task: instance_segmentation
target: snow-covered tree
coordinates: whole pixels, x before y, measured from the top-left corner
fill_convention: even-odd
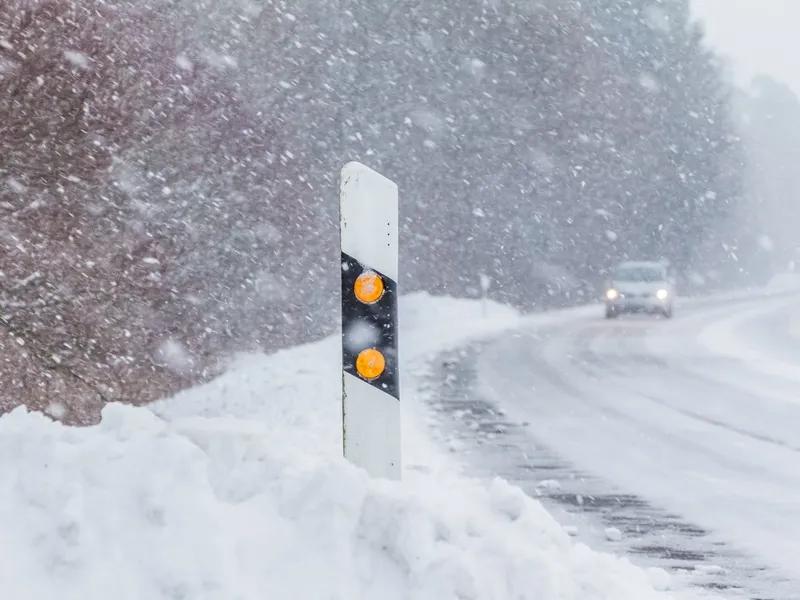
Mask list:
[[[90,420],[104,400],[145,401],[208,376],[230,351],[275,348],[330,332],[337,326],[337,172],[344,162],[357,158],[397,180],[401,190],[402,289],[478,296],[480,272],[492,279],[491,296],[526,307],[571,303],[592,292],[605,267],[621,257],[666,255],[685,269],[731,259],[738,232],[725,217],[741,199],[739,146],[727,116],[728,98],[714,57],[703,47],[702,32],[690,23],[687,2],[644,0],[457,2],[326,0],[286,0],[264,3],[235,0],[143,0],[115,3],[98,0],[13,0],[0,6],[0,275],[6,369],[23,395],[1,392],[2,402],[40,404],[51,394],[40,385],[67,388],[72,421]],[[78,397],[91,409],[82,417]]]
[[[52,396],[52,380],[73,407],[82,402],[89,412],[74,411],[64,416],[74,422],[95,418],[97,406],[108,400],[146,401],[205,375],[213,363],[221,338],[247,342],[245,321],[226,328],[219,306],[253,307],[241,301],[241,290],[266,285],[267,258],[276,256],[276,248],[303,228],[303,206],[271,184],[287,177],[274,120],[249,109],[237,97],[237,85],[191,44],[178,19],[157,2],[110,4],[102,1],[22,0],[0,6],[0,195],[3,231],[0,299],[8,385],[3,404],[23,401],[38,407]],[[266,314],[280,324],[284,306],[273,299]],[[262,316],[254,310],[247,315],[250,323]],[[175,347],[184,349],[178,362]]]

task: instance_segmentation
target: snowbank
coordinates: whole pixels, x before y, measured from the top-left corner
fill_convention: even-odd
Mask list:
[[[572,543],[539,505],[499,480],[488,491],[462,479],[434,482],[418,475],[401,485],[369,479],[340,459],[311,459],[299,448],[293,461],[273,451],[269,440],[259,436],[202,438],[197,445],[145,410],[110,405],[96,428],[71,431],[20,410],[0,421],[0,451],[3,473],[0,489],[0,595],[13,599],[154,600],[184,598],[297,600],[378,598],[451,599],[655,598],[642,571]]]
[[[787,272],[774,275],[770,280],[765,287],[772,292],[796,292],[800,291],[800,274],[793,272]]]
[[[73,430],[20,408],[0,420],[0,598],[19,600],[249,600],[390,599],[567,600],[667,598],[652,589],[645,572],[624,561],[574,543],[538,503],[498,479],[488,487],[462,477],[431,450],[411,413],[405,414],[407,457],[436,469],[407,469],[403,483],[372,480],[340,458],[337,340],[329,340],[268,356],[243,356],[227,375],[148,409],[111,405],[105,409],[101,425]],[[485,319],[478,304],[416,295],[402,301],[405,329],[401,353],[408,372],[428,354],[468,338],[518,325],[518,315],[494,304]],[[414,380],[407,374],[407,405],[413,406]]]
[[[291,455],[300,447],[304,453],[326,456],[341,453],[341,406],[337,395],[341,385],[341,352],[339,336],[334,336],[324,340],[268,355],[258,354],[241,355],[230,366],[228,372],[208,384],[181,393],[172,398],[151,405],[151,409],[160,415],[187,425],[198,417],[233,417],[239,419],[258,420],[277,447],[285,447]],[[519,325],[520,317],[516,311],[495,303],[488,303],[486,317],[482,316],[480,304],[475,301],[433,297],[423,292],[401,298],[402,328],[400,353],[403,364],[401,387],[413,386],[413,365],[415,359],[446,349],[476,336],[495,333]],[[403,440],[414,442],[404,448],[404,453],[413,451],[419,441],[412,433]],[[404,403],[404,409],[410,408],[411,403]]]

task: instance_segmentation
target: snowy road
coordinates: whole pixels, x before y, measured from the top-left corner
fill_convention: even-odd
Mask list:
[[[474,416],[477,401],[506,416],[497,432],[484,437],[473,455],[493,454],[494,470],[524,480],[519,447],[530,444],[523,456],[533,464],[533,477],[540,480],[555,479],[544,487],[568,488],[573,497],[592,496],[600,487],[613,488],[618,498],[629,495],[648,505],[649,515],[633,515],[633,519],[681,521],[684,540],[676,543],[691,546],[690,538],[707,537],[694,554],[724,565],[735,580],[753,577],[751,571],[770,570],[773,598],[800,598],[800,453],[800,299],[785,296],[768,299],[686,303],[672,321],[634,317],[606,322],[596,311],[575,311],[575,318],[510,334],[456,360],[462,370],[472,368],[474,380],[449,406],[457,424]],[[542,453],[554,455],[548,466],[572,481],[563,482],[542,471]],[[766,582],[751,589],[750,597],[763,597]],[[632,530],[655,532],[637,521]],[[467,429],[486,431],[479,419]],[[777,585],[784,575],[795,582]]]

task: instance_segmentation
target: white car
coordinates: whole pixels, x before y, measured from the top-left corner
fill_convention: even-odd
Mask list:
[[[669,265],[661,262],[624,262],[617,265],[605,287],[604,295],[606,319],[616,318],[620,313],[637,312],[645,312],[651,314],[660,314],[667,318],[671,318],[673,314],[673,302],[675,295],[675,280],[670,271]]]

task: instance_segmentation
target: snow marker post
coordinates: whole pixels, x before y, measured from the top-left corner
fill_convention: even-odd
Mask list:
[[[401,476],[401,428],[398,348],[398,189],[395,183],[358,162],[349,162],[342,168],[340,176],[340,237],[341,261],[343,450],[345,458],[367,471],[370,476],[399,480]]]
[[[488,297],[488,291],[491,284],[491,280],[488,275],[480,272],[481,298],[482,315],[485,319],[488,315],[488,309],[487,305]]]

